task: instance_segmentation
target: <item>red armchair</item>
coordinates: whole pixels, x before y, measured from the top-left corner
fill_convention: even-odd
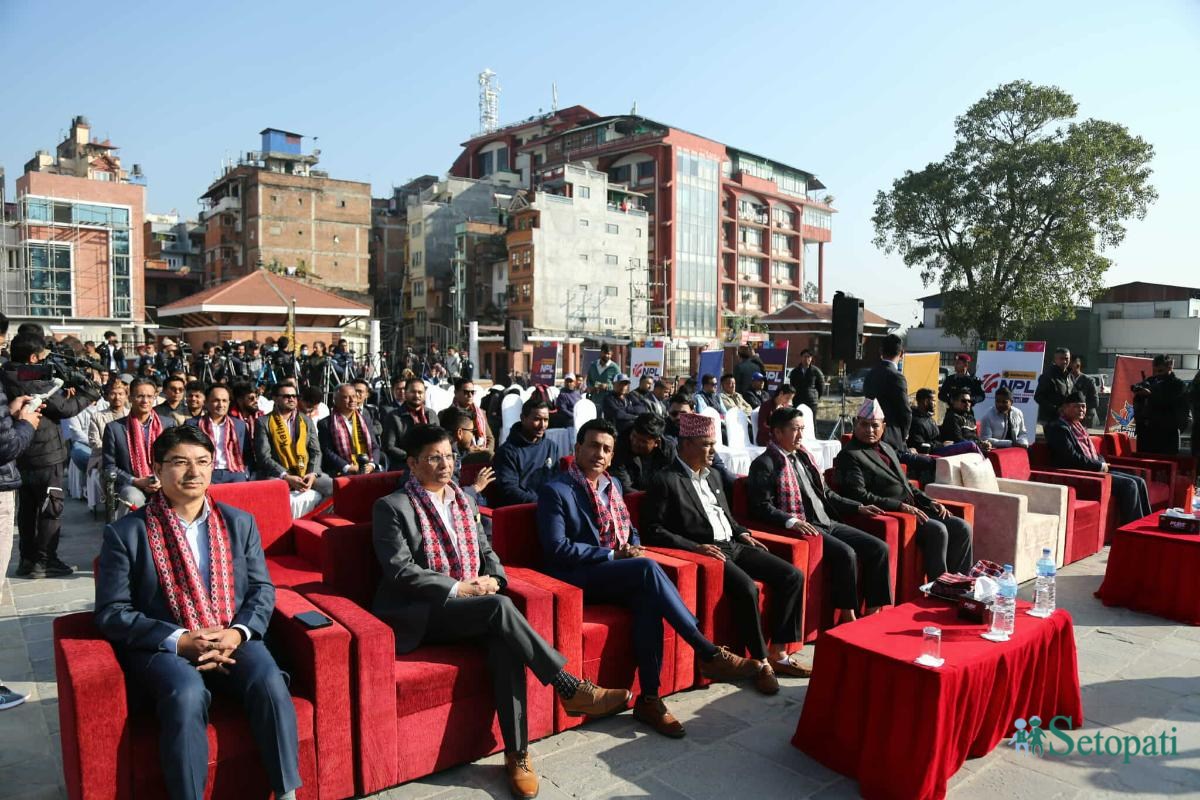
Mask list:
[[[581,670],[582,676],[606,687],[630,687],[636,697],[639,691],[636,675],[636,661],[632,646],[632,617],[627,609],[615,605],[586,602],[578,588],[543,574],[536,580],[554,591],[558,629],[553,643],[568,659],[567,669]],[[493,547],[504,564],[536,571],[543,568],[541,545],[537,535],[535,504],[521,504],[495,510],[493,518]],[[690,687],[694,680],[694,653],[665,622],[661,691],[664,695]],[[695,614],[697,591],[697,570],[693,563],[658,553],[650,553],[678,589],[686,606]],[[557,703],[556,728],[562,730],[580,724],[583,719],[566,717]],[[571,625],[579,631],[578,646],[568,638]]]
[[[1165,462],[1132,458],[1110,458],[1105,455],[1105,460],[1122,472],[1142,477],[1147,486],[1148,496],[1152,510],[1163,510],[1170,505],[1173,484],[1175,477],[1174,466]],[[1042,440],[1031,444],[1029,451],[1029,458],[1032,468],[1094,476],[1100,473],[1083,470],[1063,469],[1054,466],[1048,447]],[[1094,434],[1092,440],[1099,453],[1103,437]],[[1117,511],[1115,504],[1110,504],[1110,518],[1115,520]]]
[[[315,521],[327,527],[336,527],[354,524],[371,522],[373,506],[376,500],[389,494],[399,487],[401,479],[407,475],[402,471],[372,472],[364,475],[349,475],[336,477],[333,481],[332,505],[329,513],[319,517]]]
[[[381,574],[373,547],[370,524],[355,524],[327,529],[324,539],[327,567],[324,585],[306,587],[305,596],[349,631],[355,640],[350,663],[353,691],[352,714],[356,784],[359,794],[367,794],[462,763],[474,761],[502,748],[484,649],[471,645],[427,645],[397,656],[392,628],[368,611]],[[547,642],[553,642],[554,597],[550,591],[525,579],[523,571],[506,567],[508,582],[505,592],[534,628]],[[527,723],[530,740],[542,738],[553,732],[553,689],[541,685],[531,673],[527,673]]]
[[[1157,461],[1169,462],[1175,465],[1176,471],[1172,494],[1172,501],[1175,506],[1190,509],[1194,497],[1196,478],[1196,458],[1189,454],[1166,455],[1162,454],[1139,454],[1136,448],[1136,439],[1122,432],[1110,432],[1103,435],[1100,450],[1101,454],[1108,458],[1125,458],[1150,459]]]
[[[158,724],[147,702],[131,703],[130,690],[112,645],[95,628],[91,611],[63,616],[54,620],[54,650],[59,702],[60,734],[67,795],[74,800],[167,797],[158,755]],[[303,597],[286,589],[278,590],[268,638],[282,666],[291,676],[290,688],[297,716],[299,739],[299,764],[303,786],[297,794],[302,798],[345,798],[355,794],[351,757],[348,662],[351,636],[340,624],[311,630],[295,619],[297,614],[314,609]],[[207,788],[210,798],[268,798],[271,791],[242,709],[232,699],[218,694],[213,696],[208,729],[210,760]]]
[[[1111,477],[1101,473],[1086,473],[1074,471],[1053,471],[1031,470],[1029,460],[1029,454],[1023,447],[993,449],[988,455],[997,477],[1069,486],[1063,563],[1068,565],[1102,550],[1108,526],[1111,490]]]
[[[272,581],[278,587],[294,587],[322,581],[322,552],[321,539],[325,526],[321,523],[305,519],[292,519],[287,483],[282,480],[263,480],[237,483],[215,484],[210,487],[210,494],[215,501],[224,503],[252,514],[256,520]]]

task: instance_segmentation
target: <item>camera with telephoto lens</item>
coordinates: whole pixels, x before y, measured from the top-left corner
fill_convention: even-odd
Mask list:
[[[1141,390],[1148,392],[1152,392],[1154,383],[1157,383],[1156,376],[1147,377],[1144,371],[1141,372],[1142,379],[1139,383],[1132,384],[1130,388],[1131,392],[1136,393]]]
[[[371,463],[370,455],[363,453],[359,453],[356,457],[357,464],[359,468],[360,473],[364,471],[366,466]]]

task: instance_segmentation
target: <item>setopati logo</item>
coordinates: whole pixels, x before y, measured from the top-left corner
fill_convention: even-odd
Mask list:
[[[1102,730],[1074,737],[1067,735],[1072,729],[1072,717],[1059,715],[1052,718],[1044,731],[1040,717],[1018,718],[1013,725],[1015,732],[1007,742],[1017,752],[1023,752],[1039,757],[1062,757],[1074,755],[1091,755],[1121,758],[1127,765],[1132,757],[1148,757],[1173,756],[1177,754],[1176,726],[1171,726],[1169,735],[1165,730],[1157,735],[1107,734]]]

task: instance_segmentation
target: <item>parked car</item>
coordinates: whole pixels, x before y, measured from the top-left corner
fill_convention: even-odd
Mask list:
[[[849,375],[847,380],[848,394],[855,395],[862,395],[865,378],[870,372],[870,368],[860,368]]]

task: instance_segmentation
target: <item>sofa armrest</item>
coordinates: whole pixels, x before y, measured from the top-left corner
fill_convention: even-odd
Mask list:
[[[1076,490],[1076,495],[1080,500],[1099,501],[1103,502],[1111,492],[1111,477],[1105,473],[1083,474],[1051,471],[1031,470],[1029,479],[1037,482],[1054,484],[1071,487]]]
[[[1162,482],[1173,488],[1177,471],[1175,462],[1146,457],[1122,456],[1104,457],[1108,463],[1113,466],[1142,468],[1150,471],[1150,479]]]
[[[355,522],[333,512],[311,520],[304,520],[304,521],[313,523],[323,527],[344,527],[356,524]]]
[[[322,538],[327,526],[316,520],[298,519],[293,522],[290,533],[296,554],[303,558],[311,564],[318,570],[323,570],[323,564],[325,556]]]
[[[945,484],[931,483],[925,489],[926,493],[938,501],[947,500],[973,504],[978,516],[993,517],[1018,526],[1028,509],[1028,500],[1024,495],[1001,492],[992,493],[970,488]]]
[[[310,699],[313,706],[319,792],[321,796],[348,797],[355,793],[350,704],[350,633],[339,623],[316,629],[309,628],[296,618],[299,613],[318,610],[311,602],[293,590],[281,588],[276,591],[276,603],[269,627],[268,640],[280,655],[280,660],[291,677],[290,690],[292,694]]]
[[[320,562],[322,569],[323,582],[334,592],[347,597],[365,607],[369,607],[376,583],[367,576],[377,576],[379,568],[371,541],[371,524],[358,524],[343,527],[325,529],[321,537],[323,556]]]
[[[314,606],[345,628],[351,634],[350,655],[350,689],[351,729],[353,738],[354,774],[357,793],[362,795],[373,794],[399,782],[396,694],[394,674],[395,654],[395,637],[391,627],[351,600],[337,593],[326,584],[315,584],[305,588],[302,593]]]
[[[127,798],[131,796],[130,737],[128,731],[128,710],[125,677],[113,647],[96,629],[91,611],[62,616],[53,621],[54,652],[64,776],[67,793],[71,800],[100,800],[104,798]]]
[[[767,550],[771,553],[805,572],[808,568],[808,539],[781,535],[758,529],[752,528],[751,532],[754,538],[766,546]]]
[[[1002,493],[1022,494],[1028,499],[1027,508],[1029,512],[1055,515],[1065,520],[1069,490],[1067,486],[1009,479],[998,478],[997,483]]]
[[[697,574],[698,566],[693,562],[687,559],[679,557],[680,552],[666,549],[656,551],[646,550],[646,556],[657,562],[675,585],[688,610],[694,614],[697,610]]]

